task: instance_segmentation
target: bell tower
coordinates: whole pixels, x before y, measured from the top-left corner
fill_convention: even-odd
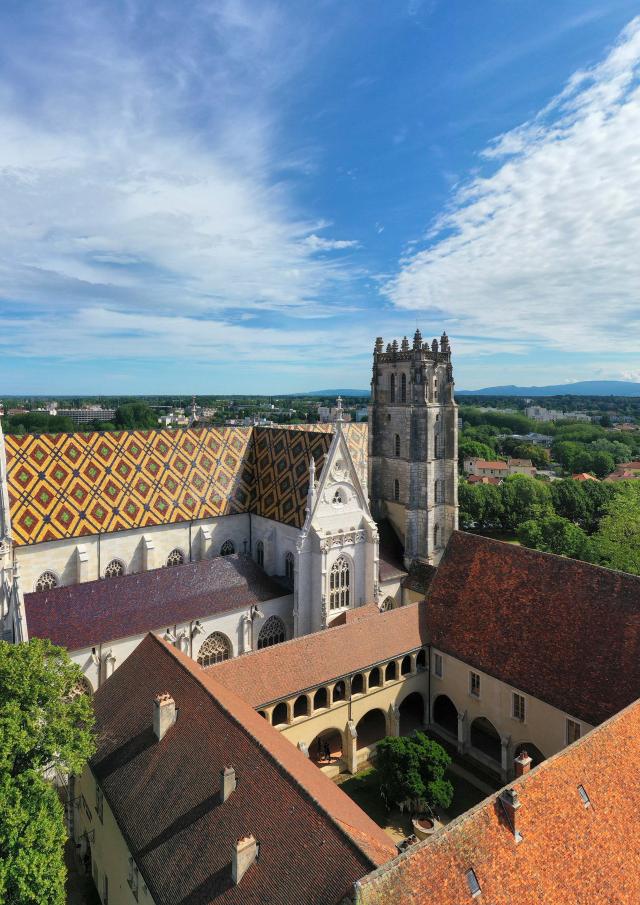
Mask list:
[[[403,542],[406,568],[416,559],[437,566],[451,534],[458,526],[457,477],[457,448],[458,414],[453,392],[454,384],[449,341],[445,332],[439,342],[423,343],[420,331],[416,330],[411,347],[406,336],[399,345],[396,339],[384,348],[383,340],[378,336],[374,348],[369,417],[369,492],[372,514],[376,520],[388,519]]]

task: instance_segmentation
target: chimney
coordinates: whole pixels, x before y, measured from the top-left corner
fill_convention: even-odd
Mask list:
[[[231,766],[226,766],[220,772],[221,778],[220,797],[223,804],[236,789],[237,783],[235,769]]]
[[[258,850],[258,846],[254,837],[251,835],[239,839],[234,846],[232,865],[232,879],[237,886],[246,872],[257,859]]]
[[[521,806],[517,791],[511,788],[504,790],[499,797],[499,799],[505,811],[515,837],[515,842],[520,842],[522,837],[518,829],[518,825],[517,814],[518,810]]]
[[[153,730],[158,740],[162,740],[166,733],[176,721],[176,710],[175,701],[168,692],[157,695],[154,699],[153,716]]]
[[[532,760],[524,748],[518,757],[514,759],[515,778],[519,778],[530,771]]]

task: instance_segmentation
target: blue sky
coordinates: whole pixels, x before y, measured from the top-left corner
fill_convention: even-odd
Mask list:
[[[457,385],[465,389],[503,383],[540,384],[592,378],[640,379],[640,21],[637,2],[573,0],[318,0],[314,2],[115,0],[93,2],[9,0],[0,6],[0,393],[278,393],[336,386],[367,387],[375,335],[389,340],[420,328],[426,337],[446,329],[452,339]]]

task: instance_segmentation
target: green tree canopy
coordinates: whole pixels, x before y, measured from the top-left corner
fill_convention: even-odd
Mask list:
[[[448,808],[453,797],[453,785],[444,777],[452,759],[440,744],[430,739],[423,732],[417,732],[410,736],[385,738],[378,743],[375,756],[376,766],[380,774],[381,788],[389,801],[398,806],[409,806],[414,812],[435,807]]]
[[[615,569],[635,574],[640,574],[640,480],[620,482],[617,486],[615,494],[607,504],[597,532],[593,537],[595,553],[600,564]]]
[[[479,441],[463,437],[459,442],[458,447],[459,463],[462,468],[464,460],[469,457],[476,457],[489,460],[495,459],[495,451],[488,445]]]
[[[524,522],[530,519],[537,519],[553,513],[549,485],[528,476],[516,474],[508,476],[500,486],[500,494],[503,510],[502,522],[505,529],[510,530],[516,530]]]
[[[120,429],[132,430],[133,429],[148,429],[158,427],[158,417],[148,404],[141,402],[124,403],[117,408],[114,417],[115,425]]]
[[[518,538],[523,545],[535,549],[579,559],[589,559],[591,554],[590,541],[583,529],[569,520],[557,515],[550,515],[537,520],[530,520],[523,523],[518,530]]]

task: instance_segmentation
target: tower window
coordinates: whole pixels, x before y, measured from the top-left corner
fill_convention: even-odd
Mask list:
[[[443,504],[445,501],[445,487],[444,480],[438,479],[435,483],[435,502],[438,504]]]
[[[433,543],[434,549],[438,548],[440,540],[440,529],[438,524],[435,523],[433,531]]]
[[[263,541],[258,541],[256,548],[256,557],[257,563],[260,567],[264,567],[264,545]]]
[[[406,374],[403,373],[401,376],[401,402],[405,403],[406,401],[407,391],[406,393],[407,387]]]
[[[350,596],[350,570],[349,565],[345,557],[340,556],[332,566],[330,574],[330,593],[329,606],[330,610],[340,609],[349,606]]]
[[[231,556],[236,552],[236,548],[233,545],[233,541],[226,540],[220,548],[220,556]]]
[[[392,403],[395,402],[396,390],[396,378],[395,374],[390,374],[390,400]]]
[[[400,438],[399,434],[395,434],[395,454],[396,456],[400,456],[400,449],[401,447],[400,442]]]
[[[400,487],[399,480],[395,478],[394,485],[394,499],[395,501],[399,501],[400,497]]]

